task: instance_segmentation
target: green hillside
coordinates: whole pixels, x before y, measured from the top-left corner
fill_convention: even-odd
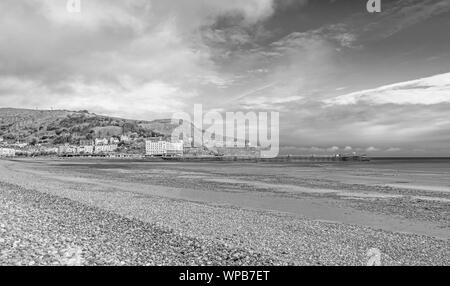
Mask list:
[[[69,143],[77,143],[83,139],[90,139],[114,136],[119,136],[123,134],[134,134],[139,137],[165,136],[169,136],[175,125],[170,124],[170,120],[143,121],[118,118],[94,114],[87,111],[45,110],[35,110],[4,108],[0,108],[0,134],[5,140],[18,141],[24,141],[30,143],[56,144]]]

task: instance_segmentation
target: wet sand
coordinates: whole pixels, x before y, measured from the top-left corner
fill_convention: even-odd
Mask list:
[[[380,235],[392,238],[430,240],[440,245],[441,254],[448,255],[450,232],[450,161],[426,162],[393,162],[389,161],[369,163],[259,163],[217,162],[187,163],[95,160],[15,160],[11,161],[0,161],[0,181],[62,197],[110,211],[126,217],[137,219],[199,238],[212,239],[221,243],[230,243],[234,246],[272,253],[274,260],[297,264],[364,264],[365,254],[363,249],[376,246],[382,250],[393,242],[375,237]],[[316,235],[301,233],[305,226],[298,226],[299,230],[291,230],[299,224],[315,224],[314,230],[338,227],[360,233],[359,245],[338,257],[335,235],[327,236],[328,230]],[[335,254],[304,258],[304,254],[311,250],[303,244],[306,239],[317,245],[321,240],[330,240],[329,245],[322,247]],[[410,251],[402,252],[398,250],[386,257],[386,264],[401,264]],[[261,227],[267,238],[254,238],[261,230],[250,230]],[[418,264],[433,264],[433,259],[427,261],[416,258]],[[434,258],[436,264],[449,263],[444,259]],[[283,237],[287,227],[290,238]],[[348,248],[351,242],[337,246]],[[413,259],[403,264],[416,264]],[[303,237],[298,242],[294,241],[297,236]]]

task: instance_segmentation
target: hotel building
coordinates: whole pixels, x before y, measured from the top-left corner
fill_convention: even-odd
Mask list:
[[[146,140],[146,155],[149,156],[182,156],[183,154],[183,141],[172,142],[160,140],[159,141],[151,140]]]

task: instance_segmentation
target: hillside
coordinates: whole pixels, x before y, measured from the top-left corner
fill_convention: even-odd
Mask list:
[[[89,139],[116,136],[133,133],[140,137],[164,136],[165,137],[169,136],[176,125],[171,124],[170,120],[141,121],[118,118],[94,114],[87,111],[45,110],[35,110],[4,108],[0,108],[0,134],[5,140],[18,141],[25,141],[31,143],[55,144],[68,143],[76,143],[83,139]]]

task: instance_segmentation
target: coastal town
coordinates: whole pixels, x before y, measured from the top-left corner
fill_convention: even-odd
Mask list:
[[[6,140],[0,136],[0,158],[29,157],[87,158],[134,159],[194,160],[206,161],[211,160],[215,161],[219,160],[230,161],[242,160],[271,161],[365,161],[370,161],[369,157],[355,153],[349,154],[310,155],[281,155],[275,158],[262,158],[261,153],[262,148],[258,146],[252,146],[248,141],[230,140],[223,142],[209,140],[200,144],[195,144],[191,138],[185,141],[181,140],[176,140],[161,136],[145,138],[139,137],[134,134],[128,135],[112,136],[108,138],[80,139],[77,144],[71,144],[67,143],[59,145],[45,144],[21,141],[16,141]]]
[[[94,114],[86,110],[75,111],[61,110],[31,110],[25,109],[3,108],[0,112],[0,158],[34,158],[38,157],[75,158],[98,158],[113,159],[117,158],[132,159],[190,161],[235,161],[239,160],[264,161],[364,161],[368,160],[367,156],[355,153],[343,154],[331,151],[327,152],[296,154],[279,153],[267,155],[267,150],[272,148],[272,144],[263,143],[259,140],[251,140],[245,136],[228,136],[207,132],[198,128],[191,123],[184,125],[182,120],[174,123],[172,119],[162,119],[150,121],[133,120]],[[174,130],[182,126],[190,126],[179,134],[175,134]]]
[[[39,144],[34,144],[30,142],[5,140],[0,136],[0,157],[29,157],[48,156],[71,157],[96,157],[119,158],[147,158],[151,157],[172,158],[190,157],[203,158],[228,156],[254,158],[260,157],[260,147],[252,147],[247,143],[242,143],[246,146],[241,146],[236,143],[228,143],[232,147],[228,147],[224,144],[220,144],[208,142],[208,145],[196,145],[190,140],[185,141],[181,140],[173,140],[169,138],[159,137],[141,138],[133,134],[131,135],[112,136],[108,138],[80,139],[77,144],[71,144],[67,143],[59,145]]]

